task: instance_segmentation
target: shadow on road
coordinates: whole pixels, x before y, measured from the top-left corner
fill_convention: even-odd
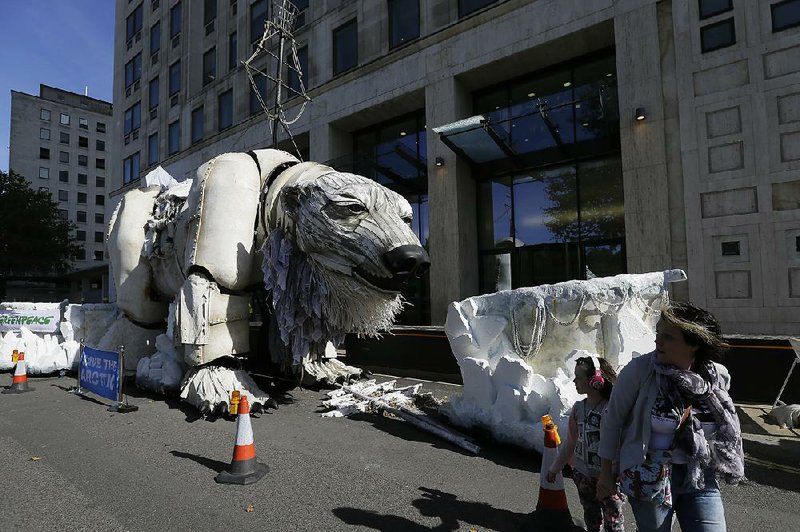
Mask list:
[[[78,397],[83,400],[97,404],[108,408],[111,404],[103,402],[99,400],[84,393],[72,393],[72,388],[56,384],[52,384],[49,386],[55,387],[72,394]]]
[[[502,532],[523,530],[529,514],[495,508],[487,503],[459,500],[455,495],[435,489],[420,487],[421,496],[413,501],[412,505],[417,508],[422,516],[439,518],[441,523],[433,527],[426,527],[403,517],[389,514],[383,514],[373,511],[347,507],[336,508],[332,510],[333,514],[347,524],[366,527],[381,531],[401,530],[410,532],[425,531],[452,531],[461,529],[464,523]]]
[[[193,454],[175,450],[173,450],[169,453],[179,458],[185,458],[193,461],[218,473],[228,468],[230,464],[220,461],[200,456]]]
[[[467,456],[473,456],[471,453],[432,434],[416,427],[405,421],[395,418],[372,414],[356,414],[348,417],[352,420],[370,423],[374,428],[396,437],[409,441],[428,443],[434,448],[447,450]],[[538,453],[500,444],[490,439],[489,434],[477,433],[470,434],[481,447],[480,457],[502,466],[514,469],[536,473],[540,472],[541,458]]]

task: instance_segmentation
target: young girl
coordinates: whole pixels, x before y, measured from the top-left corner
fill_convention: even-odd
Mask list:
[[[597,480],[599,476],[601,463],[598,451],[600,436],[600,422],[606,410],[616,376],[615,372],[605,359],[594,357],[581,357],[576,362],[574,383],[578,393],[587,395],[586,399],[576,402],[569,417],[569,426],[566,440],[556,460],[547,473],[547,480],[552,482],[568,461],[573,465],[573,476],[584,511],[584,519],[588,531],[618,531],[624,531],[624,518],[622,509],[626,498],[618,489],[610,496],[601,500],[596,497]]]

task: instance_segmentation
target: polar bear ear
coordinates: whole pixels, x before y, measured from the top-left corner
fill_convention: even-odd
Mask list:
[[[281,192],[281,202],[284,214],[288,215],[293,218],[294,218],[299,210],[302,200],[304,187],[298,186],[286,186]]]

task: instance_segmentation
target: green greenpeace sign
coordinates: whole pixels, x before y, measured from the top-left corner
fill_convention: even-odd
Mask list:
[[[55,309],[37,310],[0,310],[0,332],[13,331],[17,331],[24,327],[33,332],[53,332],[57,331],[60,318],[60,309],[56,308]]]

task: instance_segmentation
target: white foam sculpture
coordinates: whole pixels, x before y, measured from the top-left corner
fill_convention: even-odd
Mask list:
[[[568,413],[579,398],[573,383],[576,358],[592,354],[604,357],[618,370],[635,357],[653,350],[660,305],[668,300],[668,284],[687,279],[682,269],[642,274],[628,274],[503,291],[470,298],[450,304],[444,328],[463,377],[463,393],[452,397],[443,410],[458,426],[487,428],[498,440],[541,451],[543,447],[541,416],[548,414],[566,431]]]
[[[224,153],[201,165],[194,179],[176,183],[160,168],[143,180],[142,188],[126,192],[111,218],[107,243],[121,316],[111,327],[98,346],[104,349],[125,341],[127,372],[136,371],[138,385],[162,391],[174,387],[174,374],[181,368],[187,369],[181,384],[181,397],[203,410],[227,404],[233,387],[263,403],[264,393],[245,375],[219,359],[249,352],[249,308],[251,287],[263,282],[268,292],[272,311],[269,355],[275,364],[315,381],[332,380],[361,372],[332,359],[346,332],[372,334],[389,327],[402,306],[399,284],[428,259],[410,225],[411,207],[403,197],[371,180],[312,162],[303,162],[281,150],[257,150],[247,153]],[[165,325],[173,331],[164,335]]]
[[[34,332],[23,326],[17,331],[8,331],[0,335],[0,370],[11,370],[14,366],[12,359],[13,350],[24,351],[28,375],[49,374],[64,370],[75,370],[79,362],[80,340],[91,346],[95,346],[115,318],[116,310],[114,306],[109,304],[85,304],[10,302],[0,304],[3,309],[14,310],[37,310],[60,311],[62,318],[58,324],[58,332],[52,333]]]

